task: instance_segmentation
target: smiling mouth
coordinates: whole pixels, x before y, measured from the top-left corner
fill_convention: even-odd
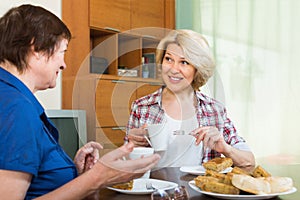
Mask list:
[[[170,79],[174,81],[179,81],[183,79],[184,78],[176,77],[169,76]]]

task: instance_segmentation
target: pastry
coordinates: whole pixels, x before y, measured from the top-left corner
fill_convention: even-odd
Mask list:
[[[116,184],[112,186],[113,188],[125,190],[132,190],[133,186],[133,180],[131,180],[131,181],[123,183]]]
[[[251,174],[239,167],[235,166],[236,167],[232,167],[234,168],[230,171],[235,174],[240,174],[249,175],[250,177]]]
[[[254,169],[254,170],[252,174],[254,178],[255,177],[269,177],[272,175],[263,168],[259,165]]]
[[[205,183],[204,183],[202,187],[204,191],[217,193],[224,194],[236,194],[236,195],[240,193],[240,190],[237,188],[233,186],[222,183],[217,182],[213,181]]]
[[[222,157],[218,157],[213,159],[205,163],[203,163],[203,166],[207,171],[208,169],[213,170],[219,172],[220,172],[233,165],[233,162],[231,158]]]
[[[205,172],[205,176],[211,176],[217,178],[217,179],[222,180],[225,178],[225,174],[223,174],[213,170],[207,169]]]
[[[289,177],[266,177],[265,180],[269,182],[271,189],[271,193],[279,193],[287,191],[293,188],[293,180]]]
[[[254,194],[270,194],[271,192],[271,188],[270,183],[262,178],[255,178],[251,176],[240,174],[234,174],[232,177],[232,183],[233,185],[241,190]]]
[[[198,187],[202,190],[204,190],[204,188],[203,188],[205,183],[210,182],[219,182],[219,179],[215,177],[209,176],[199,176],[195,178],[194,177],[195,185]]]
[[[225,175],[222,183],[229,184],[227,185],[232,185],[232,176],[235,174],[230,172]]]

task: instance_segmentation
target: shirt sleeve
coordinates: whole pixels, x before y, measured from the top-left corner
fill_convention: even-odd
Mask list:
[[[248,147],[250,146],[246,144],[248,143],[243,142],[239,142],[241,143],[238,143],[232,146],[235,148],[240,150],[247,151],[251,152],[252,151],[250,147]]]
[[[214,108],[214,113],[216,124],[216,126],[223,135],[224,139],[226,143],[238,149],[247,151],[251,151],[249,147],[241,136],[239,136],[233,123],[227,116],[227,112],[225,107],[224,107],[220,104],[216,104]],[[212,150],[204,153],[203,160],[201,161],[206,162],[216,157],[220,157],[221,155],[219,152]]]
[[[241,142],[245,143],[245,141],[242,137],[238,135],[235,127],[232,121],[227,117],[227,113],[225,108],[224,107],[222,113],[220,113],[222,118],[221,118],[223,122],[223,126],[219,127],[219,130],[224,133],[223,134],[225,141],[232,146],[236,144]]]
[[[140,117],[139,118],[138,107],[137,105],[134,101],[131,107],[131,110],[129,119],[127,125],[127,131],[126,131],[128,135],[129,130],[133,128],[136,128]]]

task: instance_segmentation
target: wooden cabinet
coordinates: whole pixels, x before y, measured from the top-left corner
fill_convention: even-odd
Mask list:
[[[112,149],[121,145],[124,144],[124,139],[126,134],[125,131],[126,127],[99,127],[97,128],[96,129],[96,140],[100,142],[104,148],[105,149]]]
[[[94,27],[121,32],[132,29],[144,27],[156,27],[167,28],[171,29],[175,27],[174,18],[175,0],[116,0],[112,1],[102,0],[89,0],[89,23],[90,27]]]
[[[123,31],[128,30],[130,29],[131,11],[130,5],[130,0],[116,0],[112,1],[102,0],[90,0],[90,16],[89,14],[90,20],[90,26],[93,27],[98,27],[110,30]]]
[[[155,91],[162,86],[162,83],[156,82],[138,82],[136,88],[136,98],[139,98],[149,94]]]
[[[95,108],[97,124],[97,127],[121,127],[126,126],[129,118],[131,106],[133,101],[139,98],[155,91],[160,87],[161,87],[162,83],[158,82],[143,82],[140,80],[134,80],[126,79],[128,80],[117,79],[103,78],[98,81],[97,88],[95,94]]]
[[[157,44],[159,43],[159,39],[155,35],[159,32],[156,28],[154,32],[152,28],[148,28],[148,36],[133,34],[123,33],[119,33],[107,32],[107,30],[99,29],[92,29],[91,34],[91,54],[94,58],[98,58],[105,59],[108,65],[107,70],[108,74],[113,75],[118,75],[118,69],[123,68],[137,71],[136,77],[142,77],[141,64],[142,66],[142,58],[143,54],[150,53],[155,54]],[[150,78],[159,78],[155,76]],[[106,50],[109,49],[109,51]]]
[[[128,119],[132,101],[140,97],[150,93],[162,86],[158,77],[152,78],[142,78],[141,67],[143,54],[154,54],[157,45],[162,36],[166,34],[166,29],[175,28],[175,0],[117,0],[113,1],[99,0],[80,1],[78,0],[62,0],[62,16],[63,20],[70,29],[73,36],[69,45],[65,60],[68,68],[63,72],[62,83],[62,109],[79,109],[86,110],[87,116],[87,122],[88,140],[95,140],[103,144],[105,148],[113,148],[122,144],[125,133],[125,129]],[[118,69],[125,68],[129,70],[136,70],[136,77],[119,76]],[[102,63],[108,67],[100,73],[94,71],[94,63]]]
[[[131,0],[131,27],[132,29],[136,28],[147,27],[165,27],[165,19],[164,21],[165,15],[165,1],[159,0],[150,0],[152,1],[146,0]]]
[[[124,138],[126,134],[125,131],[125,127],[99,127],[97,128],[96,129],[96,141],[100,142],[103,147],[103,150],[100,151],[100,155],[103,155],[108,152],[124,144]]]
[[[143,82],[140,80],[134,80],[126,79],[128,80],[117,79],[103,78],[98,81],[95,97],[96,119],[96,140],[102,144],[106,150],[108,149],[112,149],[123,144],[124,142],[123,140],[126,133],[126,126],[129,118],[131,106],[133,101],[138,98],[155,91],[161,86],[161,82]]]
[[[113,79],[115,80],[103,79],[99,80],[96,92],[96,103],[97,127],[109,127],[126,126],[129,116],[130,108],[131,104],[136,98],[136,82],[119,80]]]

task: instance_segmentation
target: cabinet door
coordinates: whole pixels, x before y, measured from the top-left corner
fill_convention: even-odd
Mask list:
[[[139,98],[154,92],[155,91],[161,87],[161,84],[159,83],[138,83],[137,86],[136,94],[137,98]]]
[[[106,127],[111,127],[126,126],[129,118],[130,110],[131,105],[132,101],[136,99],[136,83],[127,81],[115,80],[105,80],[101,79],[103,80],[99,80],[96,91],[96,98],[95,100],[97,120],[97,126]]]
[[[125,127],[114,127],[110,128],[97,128],[96,131],[96,141],[100,143],[103,147],[103,150],[100,151],[100,154],[103,155],[119,147],[124,144],[125,131]]]
[[[152,1],[146,0],[131,0],[131,28],[152,27],[159,27],[163,28],[165,26],[164,21],[165,23],[165,16],[164,7],[165,1],[163,0],[150,0]]]
[[[116,0],[112,1],[102,0],[90,0],[90,26],[93,27],[101,28],[116,29],[120,31],[129,30],[130,28],[130,0]]]
[[[96,131],[97,134],[96,141],[102,144],[104,148],[112,149],[113,148],[118,147],[124,144],[124,138],[126,134],[126,132],[125,127],[111,127],[109,128],[97,128]]]

